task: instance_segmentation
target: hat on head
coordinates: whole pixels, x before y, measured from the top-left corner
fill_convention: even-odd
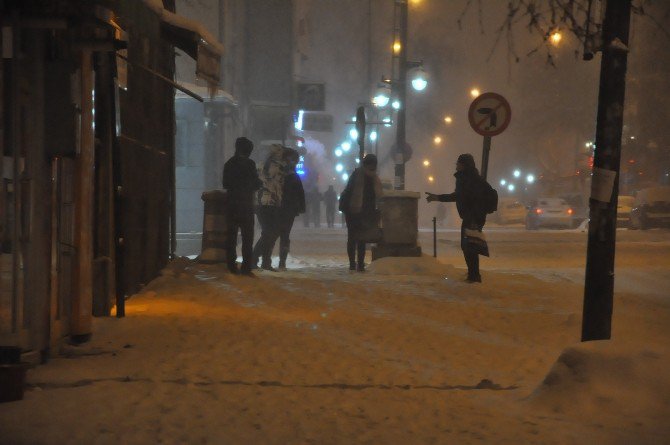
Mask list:
[[[377,156],[373,154],[366,154],[363,160],[363,165],[365,166],[367,165],[376,167],[377,165]]]

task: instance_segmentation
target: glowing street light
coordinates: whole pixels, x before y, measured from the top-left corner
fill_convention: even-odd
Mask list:
[[[512,192],[516,189],[515,188],[514,184],[509,184],[507,187],[507,188],[509,192]]]
[[[392,48],[395,55],[399,54],[402,48],[402,45],[399,40],[398,42],[397,39],[393,44]]]
[[[430,162],[428,159],[425,159],[423,162],[423,164],[425,167],[429,167],[431,163]]]
[[[344,151],[347,152],[351,149],[351,143],[347,141],[346,141],[342,143],[341,146]]]
[[[342,176],[341,175],[343,181],[347,181],[349,179],[349,175],[347,173],[343,173]]]
[[[507,182],[505,179],[501,179],[500,181],[500,185],[503,186],[504,186],[508,183]]]
[[[356,140],[358,137],[358,131],[354,128],[349,131],[349,136],[350,134],[351,139]]]
[[[397,110],[400,109],[401,103],[400,105],[400,101],[396,99],[396,100],[393,101],[391,105],[393,109]]]
[[[515,178],[519,178],[521,174],[520,170],[516,169],[515,171],[514,169],[513,175]]]
[[[341,157],[343,154],[343,153],[342,149],[339,148],[334,151],[336,152],[334,152],[337,157]]]
[[[562,35],[559,30],[556,30],[551,33],[549,38],[551,42],[554,46],[556,46],[560,43],[562,39]]]
[[[444,118],[444,122],[447,124],[451,124],[453,121],[452,117],[451,116],[447,116]]]
[[[442,139],[440,135],[434,137],[433,141],[435,145],[438,145],[442,143]]]
[[[428,176],[428,178],[427,178],[429,182],[434,182],[434,177],[432,176]]]
[[[527,183],[531,184],[534,183],[535,179],[534,175],[530,174],[529,173],[526,178]]]
[[[338,163],[335,168],[335,169],[338,173],[343,171],[344,169],[344,167],[342,163]]]
[[[481,94],[479,89],[475,88],[474,88],[470,90],[470,93],[471,97],[476,98]]]
[[[419,67],[413,69],[411,74],[410,74],[412,86],[416,91],[422,91],[426,88],[428,83],[427,78],[427,74],[420,65]]]
[[[375,106],[382,108],[387,106],[390,100],[391,96],[391,89],[388,83],[383,82],[379,84],[372,101]]]
[[[378,134],[377,131],[371,131],[369,136],[371,141],[375,142],[378,138]]]

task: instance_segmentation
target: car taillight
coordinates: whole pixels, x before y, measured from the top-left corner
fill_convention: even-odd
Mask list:
[[[570,207],[567,211],[568,214],[571,215],[573,214],[573,209],[571,208]]]
[[[538,214],[538,215],[543,213],[543,210],[541,208],[537,208],[536,210],[535,208],[535,213]]]

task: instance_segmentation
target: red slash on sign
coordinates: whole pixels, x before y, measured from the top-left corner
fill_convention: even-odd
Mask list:
[[[481,135],[490,137],[495,136],[503,132],[509,124],[511,119],[511,109],[509,104],[504,97],[496,93],[484,93],[479,96],[471,103],[468,113],[468,117],[470,124],[474,131]]]

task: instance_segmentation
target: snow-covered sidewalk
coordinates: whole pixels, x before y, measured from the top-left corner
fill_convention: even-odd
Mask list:
[[[28,372],[29,388],[23,401],[0,404],[0,442],[14,444],[296,443],[337,444],[595,443],[668,443],[670,406],[670,301],[627,292],[616,294],[614,341],[579,343],[583,285],[557,276],[485,271],[483,285],[462,283],[464,271],[429,257],[383,259],[373,263],[366,274],[350,273],[338,258],[294,257],[291,270],[282,273],[260,272],[257,279],[229,275],[221,265],[202,265],[181,257],[128,303],[126,319],[95,319],[95,335],[89,345],[65,348],[63,356]]]

